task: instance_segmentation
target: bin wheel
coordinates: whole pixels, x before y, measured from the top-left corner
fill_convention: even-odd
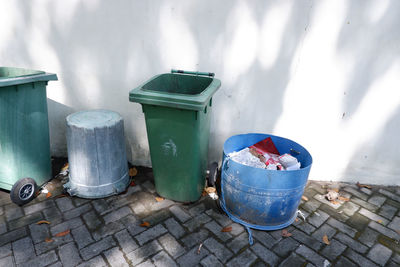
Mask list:
[[[30,178],[22,178],[15,183],[11,189],[10,195],[11,201],[18,205],[23,205],[31,201],[35,196],[35,194],[38,188],[36,183],[34,179]]]
[[[216,162],[214,162],[209,165],[209,173],[207,178],[209,186],[214,187],[217,179],[218,169],[218,163]]]

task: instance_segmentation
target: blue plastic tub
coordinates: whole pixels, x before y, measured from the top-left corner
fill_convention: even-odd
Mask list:
[[[223,160],[221,178],[221,206],[232,220],[245,226],[249,233],[249,240],[252,244],[252,240],[250,228],[261,230],[275,230],[284,228],[291,224],[297,216],[297,209],[305,188],[312,163],[312,158],[309,152],[303,147],[295,142],[288,139],[272,135],[252,133],[232,136],[224,142]],[[239,151],[260,141],[268,137],[271,137],[280,154],[288,153],[297,158],[301,165],[301,169],[297,170],[287,171],[269,170],[247,166],[234,161],[229,158],[228,154],[232,152]]]

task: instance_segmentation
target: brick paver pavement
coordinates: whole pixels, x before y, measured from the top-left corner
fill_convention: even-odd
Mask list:
[[[20,207],[12,204],[6,191],[0,191],[0,266],[186,266],[328,266],[400,266],[400,187],[374,186],[370,189],[360,188],[354,184],[310,182],[305,191],[308,201],[302,200],[300,209],[306,217],[305,221],[299,219],[286,229],[293,235],[283,238],[280,231],[253,231],[254,243],[251,247],[248,242],[248,234],[242,226],[233,222],[226,216],[220,212],[214,201],[208,197],[202,197],[197,203],[183,204],[168,200],[157,202],[151,169],[139,168],[139,173],[135,178],[136,186],[130,187],[126,193],[104,199],[90,200],[58,195],[56,189],[48,199],[44,193],[27,205]],[[327,186],[339,187],[341,196],[350,198],[350,201],[328,202],[323,196],[326,192]],[[227,226],[232,226],[232,232],[222,233],[221,229]],[[329,246],[323,242],[323,235],[328,236]],[[41,220],[48,220],[50,224],[35,224]],[[148,222],[150,227],[140,227],[142,222]],[[63,236],[56,235],[65,232]]]

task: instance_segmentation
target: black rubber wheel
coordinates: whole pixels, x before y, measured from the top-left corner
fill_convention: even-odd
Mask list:
[[[36,192],[38,188],[36,183],[34,179],[30,178],[23,178],[19,180],[13,185],[10,194],[11,201],[18,205],[23,205],[31,201],[36,196]]]
[[[207,178],[208,184],[208,186],[213,187],[214,187],[217,179],[218,169],[218,163],[216,162],[214,162],[210,164],[208,169],[209,171],[209,173]]]

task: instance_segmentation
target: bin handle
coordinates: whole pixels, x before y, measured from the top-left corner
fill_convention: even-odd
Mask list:
[[[207,72],[189,71],[181,70],[171,69],[171,73],[188,74],[198,75],[214,77],[215,75],[215,73]]]

